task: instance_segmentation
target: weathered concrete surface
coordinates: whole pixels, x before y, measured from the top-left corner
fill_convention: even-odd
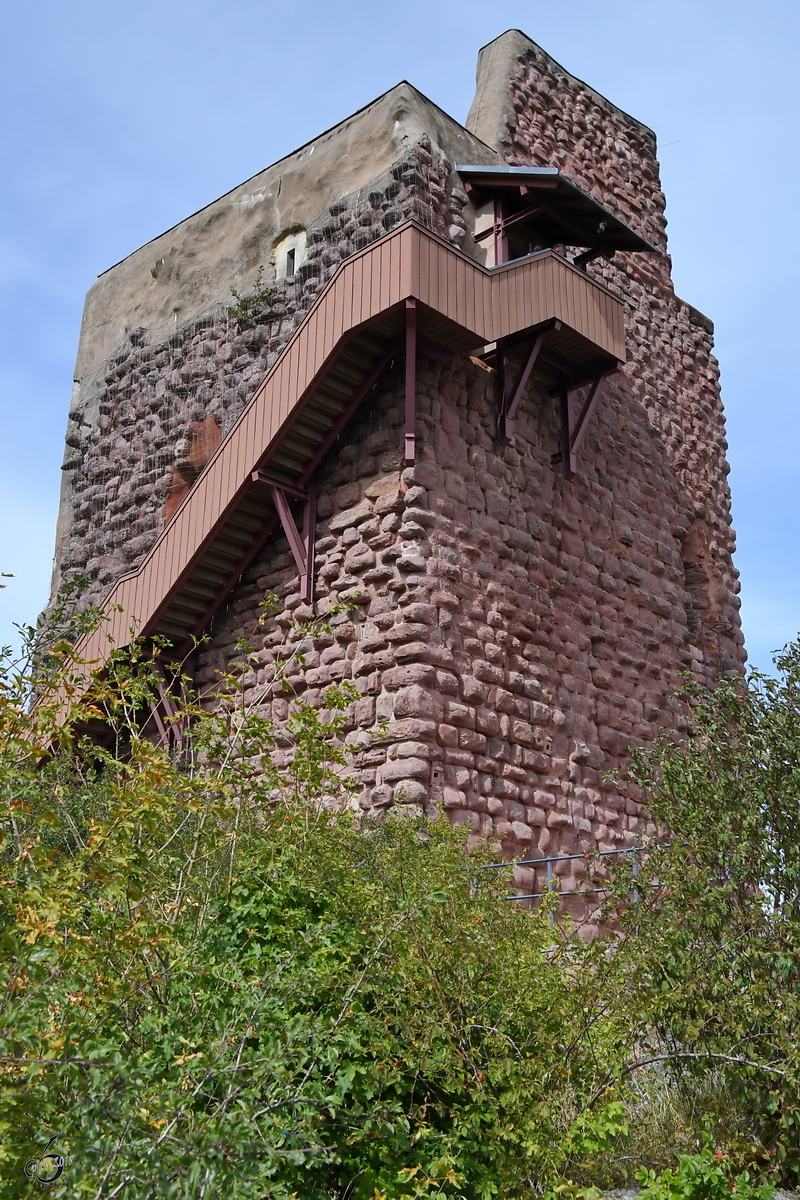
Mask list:
[[[160,338],[229,295],[229,288],[249,285],[258,266],[270,262],[275,243],[295,228],[307,228],[332,202],[369,184],[424,136],[430,137],[434,156],[485,163],[497,162],[496,154],[408,83],[402,82],[371,104],[153,240],[101,275],[87,295],[75,372],[78,381],[89,374],[114,351],[131,329],[146,327],[152,339]]]

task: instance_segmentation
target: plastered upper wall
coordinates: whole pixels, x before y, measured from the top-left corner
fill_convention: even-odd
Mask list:
[[[404,81],[366,107],[137,250],[101,276],[87,294],[75,371],[76,381],[86,380],[116,349],[129,331],[145,326],[151,339],[167,337],[172,329],[228,297],[230,286],[249,285],[259,264],[269,262],[276,240],[297,227],[308,227],[331,203],[368,185],[425,135],[430,138],[434,153],[453,161],[494,163],[497,154],[410,85]]]

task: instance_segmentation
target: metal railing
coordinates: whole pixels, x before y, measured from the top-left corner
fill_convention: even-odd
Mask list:
[[[639,863],[638,854],[648,852],[651,848],[647,846],[634,846],[610,850],[544,857],[535,859],[515,860],[499,863],[483,864],[480,869],[485,870],[522,867],[546,867],[547,886],[545,891],[505,896],[504,899],[511,901],[541,898],[550,894],[561,897],[583,895],[595,895],[609,891],[608,887],[570,889],[562,891],[554,886],[556,878],[553,869],[553,864],[560,861],[582,860],[589,862],[595,859],[625,854],[632,854],[632,873],[634,880],[633,893],[635,902],[639,900],[639,891],[635,882],[639,873]],[[658,844],[658,848],[668,849],[672,843]],[[661,886],[657,882],[650,887]]]

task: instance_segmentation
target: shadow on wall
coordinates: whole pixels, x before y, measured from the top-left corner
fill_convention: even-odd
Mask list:
[[[718,583],[711,570],[710,533],[706,523],[701,519],[696,519],[690,527],[683,542],[681,551],[684,572],[685,588],[690,598],[686,608],[686,613],[691,643],[700,645],[703,623],[718,621],[722,615]]]
[[[731,673],[737,674],[740,668],[731,639],[735,628],[724,615],[719,581],[712,567],[710,544],[711,535],[707,523],[698,518],[690,527],[682,545],[682,555],[685,590],[687,594],[686,617],[690,642],[699,653],[695,666],[701,672],[706,688],[713,686],[713,682]]]

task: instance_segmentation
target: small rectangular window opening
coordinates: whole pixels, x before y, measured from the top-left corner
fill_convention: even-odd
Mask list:
[[[287,251],[286,260],[286,276],[289,277],[294,275],[295,271],[295,256],[296,252],[294,248]]]

